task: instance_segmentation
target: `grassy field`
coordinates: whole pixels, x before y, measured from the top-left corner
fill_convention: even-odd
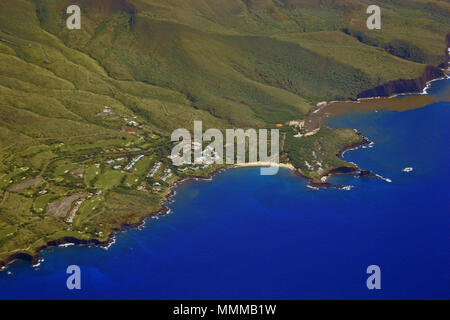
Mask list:
[[[0,263],[14,253],[35,254],[35,250],[50,241],[64,237],[106,240],[113,230],[139,222],[145,216],[160,209],[174,181],[192,176],[206,176],[219,166],[193,166],[184,171],[176,169],[168,158],[171,150],[170,133],[177,128],[192,129],[194,120],[203,120],[203,128],[273,128],[278,123],[302,119],[319,101],[354,98],[360,92],[399,78],[411,79],[419,77],[427,64],[437,65],[445,61],[445,37],[450,29],[450,5],[444,0],[412,0],[395,2],[386,0],[362,1],[351,0],[227,1],[193,0],[79,0],[82,13],[82,29],[69,31],[66,27],[64,11],[71,1],[1,0],[0,5]],[[285,125],[282,130],[284,140],[282,159],[293,163],[302,173],[316,182],[332,168],[351,165],[336,157],[338,151],[363,139],[351,129],[334,130],[324,127],[314,135],[295,138],[293,129]],[[365,26],[368,4],[378,4],[382,9],[382,30],[369,31]],[[70,210],[52,216],[47,213],[49,204],[69,198],[80,194],[80,199],[70,204]],[[129,170],[124,169],[140,154],[143,158]],[[148,175],[158,162],[161,167],[152,177]]]
[[[98,189],[107,190],[112,189],[120,184],[124,176],[121,172],[113,171],[107,171],[99,177],[95,185],[96,189]]]

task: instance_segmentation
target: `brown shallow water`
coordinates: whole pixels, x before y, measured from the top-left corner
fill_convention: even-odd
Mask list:
[[[323,125],[328,118],[338,116],[350,111],[357,111],[355,110],[366,111],[384,110],[395,111],[403,111],[420,108],[438,101],[450,101],[450,88],[437,96],[421,95],[420,94],[404,95],[395,96],[387,98],[380,98],[360,99],[357,101],[336,101],[330,102],[326,105],[313,110],[306,116],[305,123],[305,128],[308,130],[313,130]]]

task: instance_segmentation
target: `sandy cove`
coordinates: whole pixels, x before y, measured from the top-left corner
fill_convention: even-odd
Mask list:
[[[291,170],[296,170],[294,166],[292,164],[288,163],[284,163],[268,162],[250,162],[246,163],[238,163],[232,166],[235,167],[265,167],[276,166],[290,169]]]

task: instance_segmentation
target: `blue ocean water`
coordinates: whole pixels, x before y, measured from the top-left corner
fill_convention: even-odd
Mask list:
[[[329,126],[356,128],[375,143],[372,147],[345,152],[344,158],[389,179],[391,183],[375,178],[359,178],[352,175],[335,176],[330,181],[353,187],[349,190],[313,190],[306,187],[308,182],[283,168],[277,176],[260,176],[258,168],[244,168],[229,170],[216,175],[211,182],[188,182],[178,187],[175,202],[170,204],[172,213],[159,219],[149,219],[143,230],[129,230],[119,235],[115,244],[108,250],[95,247],[80,247],[56,248],[42,254],[45,260],[37,269],[24,262],[16,263],[0,274],[0,298],[47,298],[70,299],[90,298],[209,299],[417,299],[449,299],[450,295],[449,160],[448,142],[449,138],[450,102],[439,102],[421,109],[399,112],[350,113],[331,120]],[[82,290],[69,291],[66,287],[66,268],[70,265],[80,265],[82,272]],[[374,264],[381,267],[381,290],[368,290],[366,286],[366,267]],[[433,83],[432,95],[449,88],[449,79]],[[401,170],[411,166],[414,171],[407,173]]]

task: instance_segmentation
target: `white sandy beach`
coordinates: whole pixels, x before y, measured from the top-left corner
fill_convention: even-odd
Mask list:
[[[267,162],[269,161],[265,162],[254,162],[242,163],[238,163],[233,166],[238,167],[262,167],[277,166],[290,169],[291,170],[295,170],[295,167],[291,164],[285,163]]]

